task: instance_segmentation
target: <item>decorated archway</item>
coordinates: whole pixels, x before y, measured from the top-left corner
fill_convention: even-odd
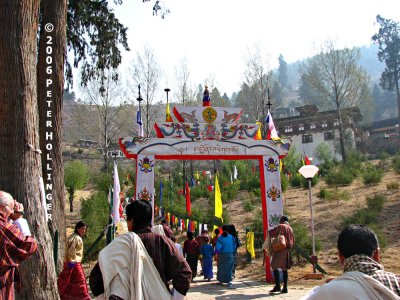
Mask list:
[[[253,124],[239,124],[238,121],[242,112],[241,108],[203,107],[174,107],[173,112],[177,122],[156,123],[154,127],[157,134],[157,138],[147,138],[138,136],[128,137],[119,140],[119,144],[126,157],[136,160],[136,199],[145,199],[154,202],[154,167],[157,160],[257,160],[259,164],[264,233],[265,239],[267,230],[273,228],[279,224],[279,220],[283,213],[282,197],[280,175],[280,159],[287,155],[290,145],[289,141],[255,140],[259,125]],[[270,260],[266,258],[266,278],[269,283],[273,280],[270,270]]]

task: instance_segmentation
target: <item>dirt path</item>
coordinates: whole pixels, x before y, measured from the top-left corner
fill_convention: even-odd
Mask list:
[[[288,294],[269,294],[269,292],[274,286],[265,282],[254,280],[250,280],[243,278],[237,278],[233,280],[233,287],[229,288],[225,285],[219,285],[215,278],[217,270],[216,266],[213,267],[214,277],[211,282],[204,281],[201,276],[196,277],[186,297],[187,300],[200,300],[223,299],[268,299],[272,297],[275,299],[298,299],[307,294],[312,287],[309,287],[301,285],[289,285]],[[318,281],[311,284],[315,285],[322,284]]]

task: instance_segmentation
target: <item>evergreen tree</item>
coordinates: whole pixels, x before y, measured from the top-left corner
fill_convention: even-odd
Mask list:
[[[381,75],[380,84],[382,88],[396,92],[397,100],[398,117],[399,125],[400,127],[400,90],[399,86],[400,76],[400,25],[399,23],[389,19],[385,19],[379,15],[377,15],[376,20],[381,26],[377,34],[373,35],[372,40],[379,46],[378,57],[381,62],[385,62],[386,67]]]
[[[331,108],[327,102],[323,100],[323,98],[318,93],[312,86],[309,79],[308,81],[308,75],[305,73],[303,73],[300,80],[299,93],[299,98],[305,106],[306,105],[310,105],[314,104],[315,105],[321,110],[328,110]]]
[[[231,107],[231,105],[232,105],[230,100],[226,93],[225,92],[223,96],[222,97],[222,98],[224,102],[224,107]]]
[[[279,61],[278,78],[279,84],[284,88],[288,88],[288,68],[287,63],[286,63],[282,54],[281,53],[278,59]]]
[[[271,92],[271,96],[275,108],[281,105],[283,101],[284,93],[282,87],[279,82],[275,80],[273,83]]]

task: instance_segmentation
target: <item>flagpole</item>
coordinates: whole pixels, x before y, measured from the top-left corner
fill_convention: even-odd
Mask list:
[[[140,117],[140,119],[139,121],[137,116],[137,122],[139,126],[139,130],[140,134],[137,134],[142,137],[143,137],[143,124],[141,116],[141,102],[143,101],[143,97],[142,99],[140,91],[141,87],[139,83],[138,88],[138,98],[136,99],[138,102],[138,113]]]
[[[268,133],[266,126],[266,117],[264,107],[264,105],[263,106],[263,139],[266,139],[267,137],[267,131]],[[265,105],[266,106],[268,106],[267,116],[270,111],[272,105],[273,105],[270,100],[271,100],[269,87],[267,90],[267,98],[268,102]]]

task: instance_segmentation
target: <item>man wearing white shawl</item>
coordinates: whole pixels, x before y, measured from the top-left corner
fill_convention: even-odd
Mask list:
[[[319,287],[314,288],[311,292],[302,298],[304,300],[322,299],[327,300],[350,299],[361,300],[369,299],[376,300],[400,300],[400,294],[399,277],[392,273],[384,271],[383,265],[379,264],[380,258],[380,253],[378,241],[376,234],[366,226],[360,225],[350,225],[341,232],[338,239],[339,258],[344,267],[344,274]]]
[[[91,271],[89,284],[93,293],[96,297],[100,295],[106,299],[142,300],[161,299],[183,299],[190,287],[191,273],[190,268],[183,257],[179,254],[173,242],[168,237],[151,231],[152,207],[148,201],[138,200],[129,204],[126,208],[127,223],[130,233],[120,236],[100,252],[99,261]],[[168,281],[172,281],[173,288],[170,292]]]

